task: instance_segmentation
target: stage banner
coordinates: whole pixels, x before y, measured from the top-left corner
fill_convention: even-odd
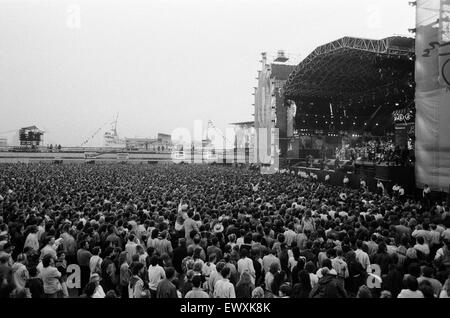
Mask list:
[[[450,184],[450,87],[448,83],[450,63],[450,47],[449,42],[450,38],[449,19],[450,0],[418,0],[416,16],[416,67],[415,71],[416,89],[415,99],[416,103],[416,183],[420,189],[427,183],[433,191],[447,191]]]
[[[440,6],[439,17],[439,28],[440,32],[439,45],[439,68],[440,70],[439,79],[441,86],[450,89],[450,0],[441,0]]]

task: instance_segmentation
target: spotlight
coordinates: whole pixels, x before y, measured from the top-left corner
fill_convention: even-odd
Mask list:
[[[410,28],[407,30],[411,33],[416,33],[416,28]]]
[[[409,1],[408,4],[412,7],[416,6],[417,5],[417,1]]]

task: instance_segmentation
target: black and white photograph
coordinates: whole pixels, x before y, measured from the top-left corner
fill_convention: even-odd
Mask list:
[[[140,304],[163,308],[168,315],[236,313],[287,314],[282,311],[325,298],[337,307],[336,299],[381,298],[450,298],[450,0],[0,0],[0,296],[2,304],[31,304],[35,308],[61,303],[76,307],[99,302],[88,298],[114,298],[107,303]]]

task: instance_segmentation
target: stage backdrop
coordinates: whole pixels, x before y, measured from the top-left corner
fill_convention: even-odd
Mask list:
[[[422,188],[424,184],[428,184],[433,190],[448,192],[450,181],[450,47],[450,0],[417,0],[416,31],[416,66],[415,71],[416,89],[416,178],[418,187]]]

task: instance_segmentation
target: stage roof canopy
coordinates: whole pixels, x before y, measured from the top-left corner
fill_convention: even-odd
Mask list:
[[[391,88],[397,88],[412,84],[407,81],[414,81],[414,38],[395,36],[379,40],[372,40],[349,37],[345,37],[318,47],[301,62],[289,76],[285,86],[285,98],[295,100],[306,98],[322,98],[332,100],[343,100],[368,94],[377,95],[384,94]]]

